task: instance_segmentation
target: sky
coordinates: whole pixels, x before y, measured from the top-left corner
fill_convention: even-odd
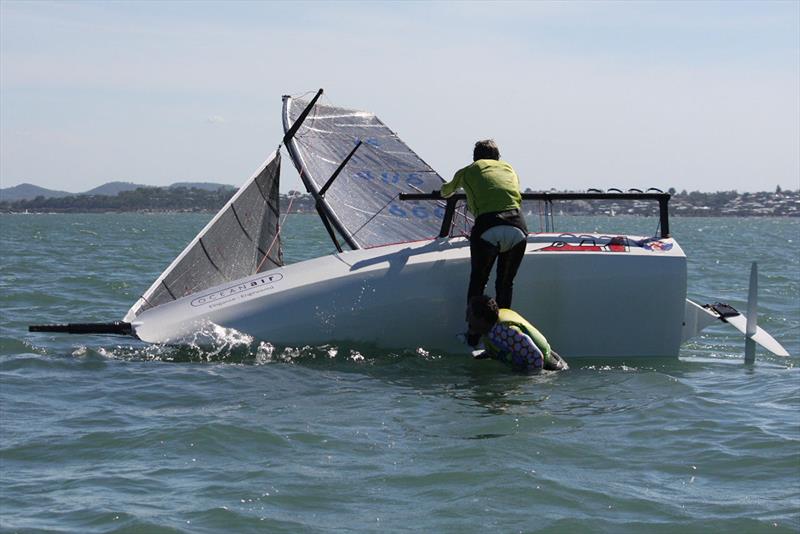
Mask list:
[[[695,191],[800,189],[800,1],[536,2],[161,2],[157,1],[59,2],[0,0],[0,188],[25,182],[77,193],[113,180],[163,186],[180,181],[206,181],[240,185],[282,141],[281,95],[300,95],[323,87],[328,104],[373,111],[446,180],[469,162],[476,139],[495,138],[505,159],[517,170],[523,189],[654,188]],[[304,190],[284,150],[281,191]]]

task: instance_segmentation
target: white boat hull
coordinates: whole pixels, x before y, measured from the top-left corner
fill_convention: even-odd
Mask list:
[[[342,342],[359,343],[389,349],[417,348],[447,352],[463,352],[468,349],[456,337],[463,331],[469,267],[469,244],[463,237],[350,251],[293,264],[175,300],[142,313],[132,321],[137,337],[149,342],[181,342],[209,322],[239,331],[279,346],[303,346]],[[526,255],[515,281],[513,307],[539,328],[562,357],[628,358],[677,356],[682,337],[686,292],[686,257],[673,239],[658,240],[655,246],[637,246],[638,237],[628,237],[624,246],[609,246],[609,238],[590,234],[569,238],[555,234],[530,235]],[[491,278],[486,293],[495,293]]]

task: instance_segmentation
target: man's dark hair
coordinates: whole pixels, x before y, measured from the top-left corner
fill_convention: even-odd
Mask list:
[[[488,159],[499,160],[500,156],[499,149],[494,140],[490,139],[477,141],[475,144],[473,154],[473,162],[482,159]]]
[[[499,310],[496,301],[492,298],[485,295],[476,295],[470,299],[469,304],[472,314],[479,319],[487,321],[493,324],[497,322],[499,318]]]

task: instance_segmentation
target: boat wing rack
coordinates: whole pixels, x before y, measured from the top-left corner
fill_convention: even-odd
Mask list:
[[[671,197],[670,193],[656,192],[541,192],[539,193],[522,193],[522,199],[543,201],[549,204],[557,200],[656,200],[659,204],[660,238],[670,237],[668,203]],[[448,237],[455,212],[456,205],[459,201],[466,200],[466,194],[458,193],[446,198],[442,197],[438,191],[431,193],[401,193],[398,199],[406,201],[431,200],[446,201],[445,213],[442,222],[439,237]]]

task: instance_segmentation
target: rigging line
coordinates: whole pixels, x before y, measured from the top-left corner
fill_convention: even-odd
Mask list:
[[[313,90],[309,90],[304,93],[290,96],[293,99],[301,99],[311,94],[317,92]]]
[[[270,202],[266,202],[268,207],[276,217],[280,217],[280,215],[279,208],[275,208],[277,207],[272,203]]]
[[[266,253],[257,267],[254,273],[258,273],[269,255],[274,245],[278,239],[282,231],[284,225],[291,209],[293,202],[297,195],[292,195],[290,199],[287,209],[282,222],[279,221],[278,228],[274,237]]]
[[[538,209],[540,225],[540,232],[544,232],[544,228],[543,221],[544,223],[543,216],[543,202],[541,201],[537,203],[538,205]]]
[[[301,139],[307,137],[311,137],[314,130],[313,127],[318,119],[319,108],[316,104],[315,100],[319,100],[316,97],[310,101],[315,103],[309,117],[308,117],[302,122],[309,121],[308,124],[312,127],[306,126],[306,131],[301,133],[299,129],[297,131],[294,137],[297,139]],[[326,102],[330,107],[334,107],[324,92],[320,95],[319,99],[323,100],[323,106]]]
[[[382,207],[374,214],[361,226],[357,230],[350,235],[354,237],[358,232],[359,232],[376,217],[387,207],[395,200],[399,197],[400,193],[398,193],[393,197]]]
[[[316,117],[316,103],[323,93],[323,89],[321,87],[310,101],[295,120],[289,129],[285,134],[283,138],[283,143],[286,144],[298,134],[301,127],[311,111],[314,110],[314,117]]]
[[[545,231],[549,233],[552,229],[550,226],[550,220],[549,216],[550,210],[550,204],[546,199],[543,204],[544,209],[543,214],[544,217]]]
[[[546,199],[542,203],[542,215],[544,226],[544,232],[550,232],[549,219],[549,205]]]
[[[273,205],[269,200],[267,196],[262,189],[258,179],[253,182],[267,205],[276,216],[279,216],[279,211]]]
[[[314,126],[318,118],[318,114],[319,110],[315,103],[311,112],[311,116],[307,119],[309,120],[308,125]],[[296,136],[299,139],[303,138],[310,135],[313,131],[307,129],[306,132],[301,133],[298,128]]]
[[[546,200],[542,200],[540,204],[540,227],[542,228],[542,232],[548,232],[549,228],[547,218],[547,204]]]
[[[546,208],[545,213],[546,221],[546,225],[549,231],[554,231],[554,226],[552,223],[552,219],[553,207],[552,203],[549,199],[545,201]]]

